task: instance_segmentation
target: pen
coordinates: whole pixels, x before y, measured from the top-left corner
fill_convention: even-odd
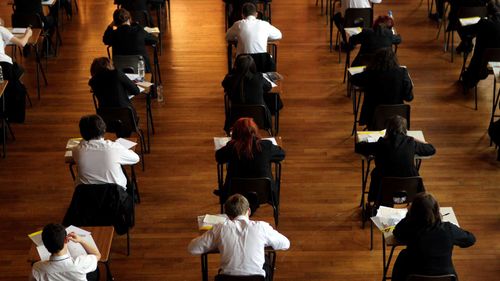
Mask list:
[[[450,214],[451,213],[445,213],[447,214],[443,214],[442,216],[446,216]]]

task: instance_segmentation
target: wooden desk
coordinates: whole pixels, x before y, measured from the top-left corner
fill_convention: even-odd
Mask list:
[[[2,124],[2,140],[3,152],[2,157],[5,158],[6,156],[6,132],[7,122],[5,114],[5,99],[3,96],[5,90],[8,84],[8,80],[4,80],[3,83],[0,83],[0,97],[2,104],[2,110],[0,113],[1,120]]]
[[[99,262],[104,263],[107,273],[107,280],[114,280],[109,267],[110,252],[114,231],[113,226],[86,226],[82,227],[79,227],[90,232],[94,240],[101,255]],[[35,244],[31,242],[31,247],[29,251],[29,256],[28,261],[32,264],[40,260]]]

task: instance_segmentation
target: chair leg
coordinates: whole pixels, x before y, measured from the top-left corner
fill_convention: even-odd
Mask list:
[[[142,171],[146,170],[145,169],[145,162],[144,158],[145,150],[145,143],[143,134],[141,130],[140,129],[137,133],[139,136],[140,145],[141,149],[141,153]]]
[[[127,230],[127,256],[130,256],[130,237],[129,230]]]
[[[373,223],[370,219],[370,251],[373,250]]]
[[[474,94],[475,106],[475,110],[477,110],[477,85],[476,85],[474,90]]]

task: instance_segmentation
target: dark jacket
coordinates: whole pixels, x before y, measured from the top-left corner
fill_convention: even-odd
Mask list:
[[[401,67],[396,69],[392,69],[385,71],[381,71],[367,70],[361,73],[356,74],[351,77],[351,83],[364,89],[364,99],[360,114],[359,123],[362,125],[369,125],[372,121],[375,109],[378,105],[387,104],[401,104],[405,101],[409,101],[413,100],[413,95],[412,91],[413,87],[412,82],[409,76],[406,68]]]
[[[254,159],[247,159],[246,157],[238,158],[233,146],[229,144],[216,151],[215,157],[217,162],[221,164],[227,163],[228,165],[225,184],[226,188],[229,183],[227,182],[233,177],[247,178],[268,177],[273,181],[273,190],[275,190],[271,166],[271,162],[279,162],[285,158],[285,152],[278,146],[272,144],[271,141],[265,140],[260,141],[261,148],[260,152],[254,152]]]
[[[398,35],[394,35],[392,29],[382,28],[373,29],[369,28],[364,28],[362,32],[349,38],[349,43],[353,46],[361,44],[359,52],[357,56],[351,65],[354,66],[365,65],[371,60],[371,56],[378,50],[382,48],[392,48],[393,44],[401,44],[401,37]]]
[[[459,11],[461,7],[469,7],[482,6],[486,6],[487,0],[448,0],[450,6],[450,10],[448,14],[448,25],[447,30],[455,30],[459,28],[460,27],[458,15],[458,11]]]
[[[108,26],[103,36],[103,40],[104,44],[112,46],[113,55],[143,55],[145,62],[147,71],[151,70],[149,56],[146,49],[146,45],[151,45],[156,43],[157,39],[152,35],[146,32],[142,27],[135,23],[129,25],[120,25],[115,31],[112,27]]]
[[[437,275],[456,274],[452,261],[452,254],[453,246],[456,245],[463,248],[472,246],[476,240],[473,234],[464,230],[453,224],[448,222],[439,223],[431,227],[419,227],[413,224],[405,218],[398,223],[393,233],[397,240],[407,245],[407,249],[401,252],[395,264],[392,278],[396,281],[405,281],[408,274]]]
[[[411,137],[403,135],[398,135],[390,139],[386,138],[381,138],[375,143],[358,143],[355,148],[356,152],[365,155],[374,155],[376,167],[372,170],[369,194],[369,201],[374,201],[379,197],[380,193],[379,189],[382,177],[406,177],[419,176],[418,170],[415,166],[415,155],[424,156],[429,156],[435,154],[435,148],[430,144],[422,143],[417,141]]]
[[[104,108],[109,107],[129,107],[135,112],[134,108],[129,98],[129,95],[136,95],[140,93],[139,88],[123,73],[115,69],[115,70],[106,71],[95,75],[89,80],[89,84],[98,100],[99,106]]]
[[[115,0],[114,3],[119,5],[128,11],[139,11],[139,10],[143,11],[147,11],[149,10],[148,5],[148,0]]]
[[[71,225],[80,226],[104,226],[113,225],[118,234],[122,234],[126,233],[128,229],[134,226],[134,214],[132,198],[121,186],[114,184],[102,184],[98,185],[80,185],[76,187],[69,207],[63,220],[63,225],[67,226]]]

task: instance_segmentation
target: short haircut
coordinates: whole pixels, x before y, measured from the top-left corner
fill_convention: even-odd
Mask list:
[[[239,194],[234,194],[227,199],[224,205],[225,214],[230,218],[232,219],[238,217],[236,216],[245,215],[249,208],[249,203],[248,201],[243,195]]]
[[[116,25],[121,25],[131,19],[131,15],[130,14],[126,9],[121,8],[116,10],[115,10],[113,14],[113,20]]]
[[[109,58],[105,57],[98,57],[93,60],[90,70],[91,76],[95,76],[95,75],[103,72],[108,70],[112,70],[113,68],[113,66]]]
[[[257,13],[257,9],[255,5],[256,4],[254,4],[250,2],[246,2],[248,3],[244,3],[242,7],[242,14],[245,18],[249,16],[254,15]]]
[[[67,235],[64,225],[51,223],[47,225],[43,228],[42,235],[42,240],[44,245],[51,254],[57,253],[63,249],[65,240]]]
[[[93,114],[95,115],[88,115],[81,117],[79,124],[80,132],[82,138],[88,141],[93,139],[97,139],[104,136],[106,129],[106,124],[100,116]]]

